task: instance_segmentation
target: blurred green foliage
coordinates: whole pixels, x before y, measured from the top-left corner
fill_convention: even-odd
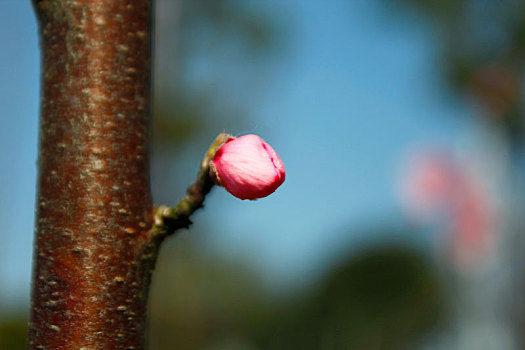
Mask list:
[[[20,316],[16,315],[7,316],[3,315],[0,319],[0,349],[5,350],[11,350],[26,349],[27,325],[27,319],[20,318]]]
[[[525,130],[524,107],[525,37],[525,1],[521,0],[399,0],[384,2],[390,10],[396,4],[408,9],[413,9],[427,18],[432,25],[442,51],[442,56],[437,69],[441,71],[453,94],[475,102],[484,108],[485,113],[478,114],[504,130],[511,140],[516,141],[522,138]]]
[[[239,261],[228,261],[223,257],[207,255],[203,252],[199,252],[198,248],[192,240],[179,237],[177,244],[166,246],[162,254],[154,276],[151,298],[150,341],[150,349],[205,349],[222,344],[244,343],[246,335],[262,321],[267,318],[269,313],[267,296],[257,273]]]
[[[335,266],[327,275],[312,288],[298,291],[288,296],[270,294],[258,279],[256,271],[244,265],[216,257],[204,256],[189,240],[162,254],[165,260],[156,272],[152,300],[152,315],[150,327],[150,346],[151,350],[176,349],[364,349],[406,349],[422,339],[439,325],[445,314],[445,302],[439,276],[429,261],[416,251],[406,246],[376,246],[348,257]]]
[[[423,337],[427,332],[435,327],[443,314],[444,302],[438,276],[426,260],[418,253],[406,247],[377,247],[350,257],[334,268],[309,296],[301,300],[292,307],[281,310],[282,315],[271,321],[273,332],[268,332],[261,337],[262,348],[267,349],[404,349]]]

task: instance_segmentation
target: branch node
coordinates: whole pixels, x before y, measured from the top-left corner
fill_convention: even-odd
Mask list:
[[[200,165],[200,169],[194,182],[188,187],[186,196],[181,199],[177,205],[172,207],[164,206],[160,206],[154,210],[154,223],[150,232],[152,237],[162,239],[172,234],[176,231],[183,228],[188,228],[192,223],[190,217],[197,209],[202,208],[206,196],[210,191],[214,184],[209,174],[210,170],[210,162],[213,160],[216,150],[226,142],[231,136],[222,132],[217,137],[206,153]]]

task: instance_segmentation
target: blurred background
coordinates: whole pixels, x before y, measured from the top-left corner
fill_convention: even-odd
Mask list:
[[[201,156],[217,133],[224,131],[237,135],[256,132],[274,147],[285,164],[288,178],[273,196],[253,202],[237,200],[218,187],[207,198],[206,207],[194,216],[195,225],[164,243],[154,278],[150,301],[149,349],[522,349],[525,343],[525,196],[525,83],[525,0],[431,0],[279,1],[157,0],[152,158],[152,187],[156,204],[174,204],[196,173]],[[29,0],[0,0],[0,120],[0,349],[24,349],[27,322],[34,218],[39,96],[39,55],[36,23]]]

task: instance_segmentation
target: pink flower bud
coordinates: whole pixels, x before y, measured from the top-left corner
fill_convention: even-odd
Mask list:
[[[241,199],[254,199],[266,197],[275,191],[285,181],[285,170],[283,164],[273,148],[256,135],[247,135],[237,138],[230,138],[217,150],[213,159],[210,165],[210,175],[217,184],[223,186],[234,196]]]

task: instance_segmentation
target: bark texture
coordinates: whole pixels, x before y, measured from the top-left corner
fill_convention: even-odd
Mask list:
[[[150,0],[33,0],[39,23],[42,54],[42,89],[37,216],[29,339],[29,347],[35,349],[139,349],[144,347],[147,291],[159,241],[149,232],[152,225],[152,205],[150,191],[148,157],[148,131],[150,103],[150,75],[152,4]]]

